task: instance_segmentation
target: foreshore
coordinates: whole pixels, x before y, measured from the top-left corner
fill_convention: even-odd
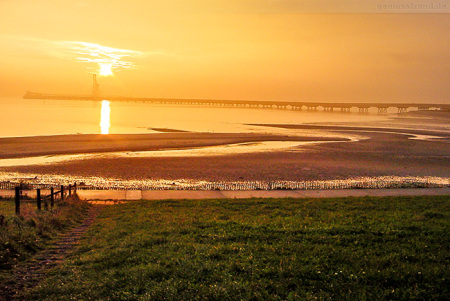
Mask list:
[[[383,129],[371,128],[357,128],[335,127],[327,130],[343,136],[356,133],[367,138],[350,143],[345,137],[339,142],[304,145],[284,150],[212,156],[172,157],[110,157],[106,156],[62,162],[53,164],[6,167],[1,167],[0,171],[52,175],[113,178],[119,180],[177,180],[181,179],[203,181],[289,181],[336,180],[358,177],[409,176],[450,178],[450,146],[448,142],[448,133],[438,133],[445,139],[427,140],[408,139],[419,133],[415,131],[410,133],[403,129],[401,133],[394,132],[388,133]],[[264,141],[337,141],[338,138],[283,135],[198,133],[187,132],[138,135],[81,135],[11,138],[0,139],[0,158],[13,158],[28,156],[117,151],[125,152],[191,148],[200,148],[205,146]],[[302,130],[309,127],[302,124]],[[312,129],[318,126],[308,126]]]
[[[108,135],[92,134],[66,135],[5,138],[0,138],[0,159],[19,158],[41,156],[75,154],[85,154],[115,152],[127,152],[156,151],[180,149],[188,149],[242,143],[249,143],[269,141],[296,141],[300,142],[349,141],[347,138],[337,138],[323,137],[275,135],[265,134],[237,133],[209,133],[179,132],[171,132],[148,134],[112,134]]]

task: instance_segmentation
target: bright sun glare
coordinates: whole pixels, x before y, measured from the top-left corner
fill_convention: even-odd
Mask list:
[[[102,76],[108,76],[113,75],[112,68],[112,64],[103,63],[99,63],[100,67],[99,74]]]

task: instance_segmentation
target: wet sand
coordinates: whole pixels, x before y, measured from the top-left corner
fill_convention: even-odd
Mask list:
[[[148,151],[178,149],[184,149],[240,143],[246,143],[268,141],[334,141],[338,140],[345,141],[349,140],[345,138],[307,137],[297,137],[277,135],[250,134],[230,133],[217,133],[169,132],[171,133],[141,134],[79,135],[66,135],[27,137],[9,138],[0,138],[0,159],[13,158],[20,158],[38,156],[72,154],[81,154],[111,152],[132,151]]]
[[[334,126],[323,130],[362,135],[369,138],[355,142],[341,142],[306,145],[287,150],[267,152],[201,157],[95,158],[48,165],[39,165],[16,167],[2,167],[0,171],[46,174],[62,174],[87,177],[94,176],[131,180],[136,179],[188,179],[214,181],[273,181],[280,180],[293,181],[345,179],[362,176],[427,176],[450,177],[450,146],[448,133],[439,133],[443,138],[434,141],[408,139],[415,134],[434,135],[438,133],[426,131],[413,131],[408,134],[386,133],[385,129],[369,128],[348,128]],[[279,141],[294,141],[317,140],[312,137],[296,137],[248,134],[167,133],[147,135],[83,135],[0,139],[1,150],[0,158],[36,155],[115,151],[136,151],[196,147],[234,143],[274,140]],[[298,125],[298,129],[317,129],[317,126]],[[296,125],[289,125],[290,130],[295,129]],[[271,125],[281,127],[286,125]],[[403,129],[397,132],[405,133]]]
[[[437,130],[428,130],[408,129],[400,128],[378,127],[349,126],[331,125],[311,125],[307,124],[303,125],[287,124],[249,124],[249,125],[270,127],[290,129],[317,130],[321,130],[341,132],[361,132],[365,133],[372,132],[383,133],[402,134],[406,137],[411,138],[415,136],[437,136],[432,140],[440,140],[450,142],[450,132],[445,132]]]

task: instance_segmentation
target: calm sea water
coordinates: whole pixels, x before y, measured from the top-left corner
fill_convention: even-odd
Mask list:
[[[250,126],[245,124],[280,123],[288,124],[350,122],[366,122],[386,120],[387,116],[379,116],[375,114],[361,115],[354,113],[342,114],[338,112],[313,112],[267,109],[227,108],[191,106],[160,105],[138,102],[80,101],[54,100],[30,100],[18,98],[0,98],[0,109],[2,113],[0,120],[0,137],[9,137],[72,134],[115,134],[156,133],[152,128],[161,128],[205,132],[261,132],[270,133],[284,131],[276,128]]]

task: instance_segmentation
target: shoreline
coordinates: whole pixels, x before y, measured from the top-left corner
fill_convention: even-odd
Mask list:
[[[19,185],[28,190],[39,189],[48,189],[51,187],[62,185],[77,185],[77,190],[144,190],[155,191],[162,190],[171,191],[175,190],[180,191],[256,191],[267,191],[316,190],[371,189],[414,188],[441,188],[446,187],[450,188],[450,177],[425,177],[403,176],[354,177],[345,179],[323,180],[287,181],[280,180],[268,181],[261,180],[259,181],[247,181],[243,180],[229,181],[213,181],[186,179],[166,180],[168,179],[138,179],[126,180],[114,178],[68,176],[62,175],[53,175],[10,173],[4,173],[0,172],[0,189],[12,190]]]
[[[403,128],[376,127],[370,126],[352,126],[330,125],[302,124],[247,124],[253,126],[259,126],[289,129],[317,130],[333,131],[344,132],[353,132],[366,133],[370,132],[377,133],[396,134],[410,137],[411,136],[432,136],[437,137],[436,139],[450,140],[450,132],[445,132],[438,130],[422,130]]]
[[[90,154],[116,152],[134,152],[157,151],[194,149],[198,148],[246,143],[254,143],[272,141],[313,142],[355,142],[350,138],[344,136],[349,133],[368,134],[375,134],[398,135],[400,139],[404,138],[413,139],[417,136],[431,137],[423,140],[450,142],[450,133],[437,130],[419,130],[415,129],[362,126],[321,125],[310,124],[246,124],[252,126],[277,128],[295,130],[315,130],[342,134],[342,137],[307,136],[301,132],[297,135],[266,134],[256,133],[223,133],[193,132],[175,129],[152,128],[157,133],[139,134],[84,134],[13,137],[0,138],[0,159],[8,159],[44,156]],[[32,148],[37,150],[30,150]]]
[[[203,147],[233,143],[259,142],[268,140],[279,141],[337,141],[336,137],[316,137],[321,131],[330,132],[342,137],[358,134],[365,138],[348,144],[348,138],[341,138],[341,142],[325,143],[314,143],[287,149],[263,152],[228,154],[217,156],[193,156],[117,157],[99,156],[92,158],[42,165],[0,167],[0,172],[43,175],[64,175],[68,178],[75,177],[95,177],[122,180],[162,180],[175,181],[182,180],[191,181],[228,182],[251,181],[289,181],[342,180],[358,177],[381,177],[385,176],[408,177],[450,177],[450,154],[448,141],[441,139],[418,140],[409,138],[415,134],[430,134],[429,131],[395,129],[391,132],[375,127],[354,127],[307,125],[286,125],[291,128],[288,135],[206,133],[171,133],[116,135],[71,135],[22,138],[0,138],[0,158],[10,158],[28,156],[82,153],[96,153],[110,151],[126,152]],[[305,129],[319,131],[305,134]],[[446,132],[438,134],[448,137]]]

